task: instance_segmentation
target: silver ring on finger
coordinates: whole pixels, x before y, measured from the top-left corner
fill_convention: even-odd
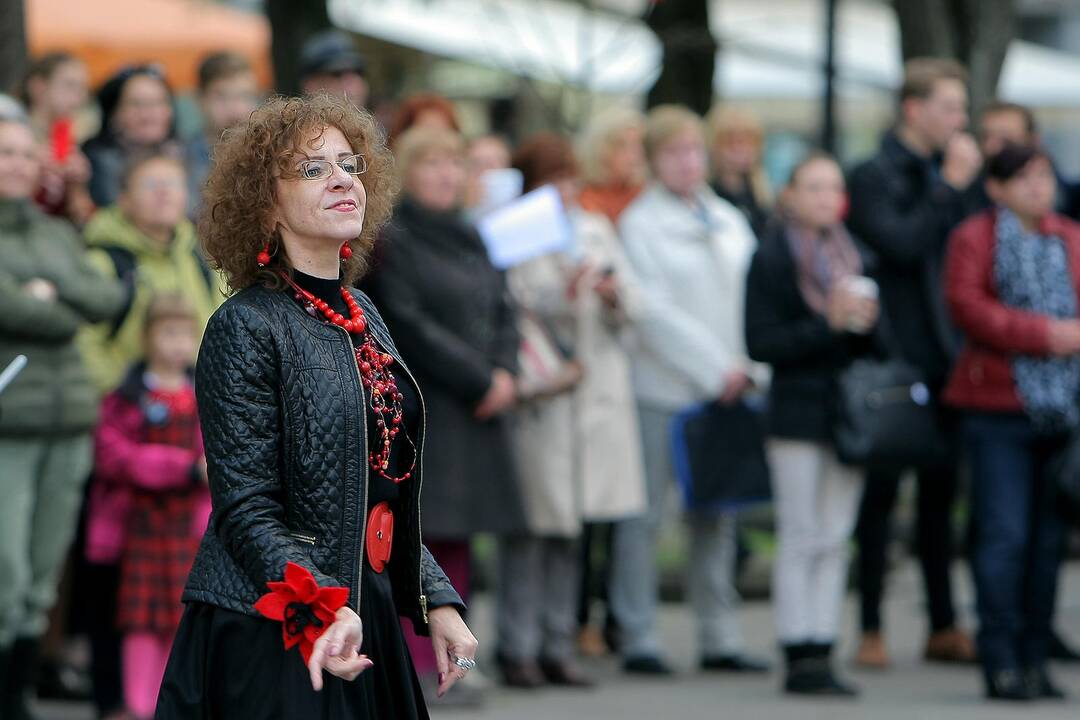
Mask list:
[[[476,667],[478,663],[474,660],[475,659],[453,655],[453,661],[456,666],[466,672],[470,671]]]

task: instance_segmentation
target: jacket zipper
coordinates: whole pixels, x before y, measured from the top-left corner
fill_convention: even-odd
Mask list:
[[[423,551],[420,503],[423,481],[423,471],[422,467],[423,455],[423,445],[426,438],[426,426],[427,416],[426,405],[418,383],[403,360],[399,360],[398,362],[409,378],[417,392],[421,408],[421,422],[420,433],[416,449],[416,462],[417,466],[416,479],[418,484],[416,506],[416,517],[418,542],[417,557],[418,562],[417,566],[419,597],[419,605],[424,625],[428,624],[428,600],[423,591],[422,570]],[[381,349],[389,354],[389,351],[372,331],[372,336]]]
[[[361,462],[363,469],[363,495],[360,533],[354,549],[357,559],[356,571],[353,583],[353,589],[356,609],[359,614],[361,595],[361,575],[363,571],[364,540],[366,534],[367,511],[369,476],[368,478],[367,418],[366,414],[367,400],[359,367],[355,357],[355,348],[349,334],[344,328],[340,328],[345,337],[350,350],[351,364],[356,374],[361,397],[361,411],[364,445],[361,455]]]

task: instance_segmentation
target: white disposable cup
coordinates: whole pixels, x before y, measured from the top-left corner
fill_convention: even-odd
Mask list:
[[[844,279],[844,285],[850,292],[862,298],[876,300],[879,298],[879,286],[873,279],[863,276],[850,276]]]
[[[860,298],[877,302],[879,298],[879,286],[873,279],[863,276],[849,276],[843,280],[844,287],[847,291]],[[871,328],[864,326],[853,319],[848,321],[848,331],[859,334],[865,334],[869,332]]]

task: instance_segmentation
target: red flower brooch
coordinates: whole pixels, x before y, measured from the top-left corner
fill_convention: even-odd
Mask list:
[[[337,611],[348,601],[349,589],[345,587],[320,587],[308,569],[288,561],[285,569],[284,582],[268,582],[267,586],[270,591],[261,597],[253,606],[258,612],[269,619],[282,622],[284,646],[287,650],[298,644],[305,666],[309,660],[315,642],[326,628],[334,622]]]

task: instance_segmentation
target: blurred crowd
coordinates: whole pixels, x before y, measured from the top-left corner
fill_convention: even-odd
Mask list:
[[[403,190],[362,280],[424,392],[428,422],[423,527],[428,546],[466,600],[475,584],[473,539],[487,533],[497,537],[496,636],[481,639],[501,683],[514,688],[589,687],[591,657],[616,652],[627,674],[672,676],[658,624],[658,546],[674,487],[703,482],[700,464],[687,471],[688,422],[713,434],[711,461],[735,483],[748,454],[765,457],[777,539],[772,594],[784,692],[857,696],[835,661],[854,536],[861,612],[856,663],[880,669],[891,663],[881,613],[892,519],[902,480],[913,475],[918,489],[914,544],[926,584],[926,660],[979,667],[989,697],[1016,700],[1060,697],[1047,661],[1078,658],[1053,630],[1056,585],[1068,535],[1053,467],[1080,424],[1080,189],[1058,173],[1029,108],[995,101],[970,120],[964,69],[947,60],[923,59],[907,63],[895,121],[876,154],[847,172],[826,152],[812,151],[774,188],[762,167],[765,130],[747,109],[721,103],[704,118],[681,106],[603,111],[579,137],[547,132],[520,139],[464,135],[452,102],[428,93],[405,98],[386,130]],[[0,98],[0,370],[20,354],[30,363],[0,395],[0,459],[6,491],[0,517],[0,715],[28,719],[30,694],[80,694],[85,671],[100,718],[150,718],[180,611],[180,592],[211,510],[191,375],[204,325],[229,290],[201,254],[195,220],[217,140],[263,99],[246,60],[222,51],[198,67],[201,131],[179,138],[170,82],[153,63],[121,69],[90,96],[85,64],[65,52],[34,59],[18,92]],[[685,503],[687,605],[696,620],[700,668],[711,673],[766,673],[772,663],[744,653],[736,578],[741,553],[739,509],[748,497]],[[508,171],[524,193],[554,187],[571,240],[565,248],[497,269],[478,229]],[[313,38],[301,56],[302,91],[340,93],[362,107],[367,99],[366,63],[344,36]],[[956,538],[965,538],[977,599],[977,636],[960,626],[951,583]],[[433,696],[437,671],[430,644],[404,628],[422,685]],[[480,703],[487,686],[476,673],[439,703]],[[97,133],[82,138],[75,118],[91,100],[101,115]],[[71,661],[72,636],[90,638],[88,663]],[[718,450],[727,436],[743,438],[735,450]]]

